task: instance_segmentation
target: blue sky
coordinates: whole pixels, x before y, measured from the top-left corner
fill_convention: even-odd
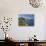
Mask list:
[[[18,17],[23,17],[29,19],[34,19],[34,15],[32,14],[19,14]]]

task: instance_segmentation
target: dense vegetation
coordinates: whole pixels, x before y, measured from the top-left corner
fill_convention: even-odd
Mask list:
[[[28,19],[21,17],[19,19],[19,26],[33,26],[34,24],[34,19]]]

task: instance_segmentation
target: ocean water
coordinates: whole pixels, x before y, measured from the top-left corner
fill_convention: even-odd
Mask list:
[[[34,26],[34,20],[32,19],[33,20],[28,20],[27,19],[26,24],[28,24],[28,26]]]

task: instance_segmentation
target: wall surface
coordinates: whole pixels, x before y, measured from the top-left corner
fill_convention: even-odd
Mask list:
[[[8,36],[14,38],[12,39],[21,40],[28,40],[30,38],[28,37],[32,37],[35,33],[37,35],[37,39],[42,40],[46,40],[46,35],[45,31],[46,33],[45,28],[46,27],[45,24],[46,19],[45,21],[46,10],[45,6],[37,8],[35,8],[31,7],[28,0],[0,0],[0,21],[2,17],[3,19],[4,16],[8,17],[12,17],[13,19],[12,25],[10,29],[10,31],[6,32],[10,35]],[[17,21],[18,23],[17,16],[19,13],[30,13],[35,15],[35,26],[33,27],[20,27],[16,24],[18,24]],[[1,37],[4,35],[3,30],[2,32],[0,28],[0,39],[4,39],[4,37]],[[3,34],[2,35],[2,33],[3,33]]]

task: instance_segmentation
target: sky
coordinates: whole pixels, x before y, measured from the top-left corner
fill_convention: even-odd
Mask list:
[[[18,17],[21,17],[29,19],[34,19],[34,15],[32,14],[19,14]]]

